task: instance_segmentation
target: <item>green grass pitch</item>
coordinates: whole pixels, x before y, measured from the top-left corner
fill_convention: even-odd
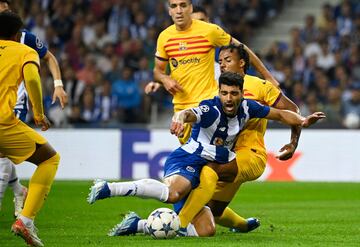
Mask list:
[[[218,227],[216,236],[212,238],[179,238],[171,240],[154,240],[150,237],[141,235],[126,237],[106,237],[107,231],[115,224],[119,222],[123,214],[132,209],[145,218],[154,209],[165,205],[154,200],[146,200],[134,198],[113,198],[96,202],[94,205],[88,205],[86,199],[90,182],[56,181],[43,209],[37,217],[36,224],[39,229],[39,235],[46,246],[55,247],[128,246],[205,246],[348,246],[360,246],[360,183],[284,183],[254,182],[243,185],[230,206],[245,217],[255,216],[261,219],[262,226],[252,233],[242,234],[229,232],[226,228]],[[10,234],[10,229],[13,219],[12,193],[8,190],[0,214],[0,247],[6,247],[25,246],[23,240]]]

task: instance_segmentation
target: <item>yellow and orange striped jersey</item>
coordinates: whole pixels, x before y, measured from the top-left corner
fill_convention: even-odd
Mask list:
[[[244,98],[255,100],[264,105],[272,106],[275,105],[282,95],[280,90],[271,83],[270,82],[254,76],[245,75],[244,79],[244,83],[243,90]],[[239,136],[235,146],[235,151],[243,147],[254,149],[258,153],[264,155],[266,158],[266,151],[264,143],[264,136],[266,129],[267,123],[267,119],[250,119],[245,127]]]
[[[39,56],[36,51],[29,47],[23,44],[17,42],[6,40],[0,40],[0,110],[0,125],[11,125],[15,124],[19,121],[15,116],[14,109],[17,99],[17,92],[19,84],[23,81],[23,66],[27,63],[31,62],[37,64],[39,67]]]
[[[197,20],[192,20],[191,27],[184,31],[177,31],[175,25],[172,25],[163,31],[158,37],[157,46],[156,57],[161,60],[169,62],[171,71],[170,76],[178,82],[184,88],[183,92],[179,92],[174,95],[173,102],[175,111],[178,111],[196,106],[203,100],[214,97],[218,92],[218,85],[214,78],[214,69],[215,47],[229,45],[232,37],[217,25]]]

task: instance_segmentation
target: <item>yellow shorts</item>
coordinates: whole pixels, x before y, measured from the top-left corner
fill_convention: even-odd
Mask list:
[[[236,158],[238,169],[238,173],[233,183],[229,183],[223,182],[218,182],[214,195],[212,199],[217,201],[230,202],[235,195],[241,184],[245,182],[254,180],[260,177],[263,173],[265,169],[266,163],[266,155],[257,153],[248,148],[241,148],[236,151]]]
[[[181,144],[182,145],[186,143],[189,139],[191,135],[192,129],[192,125],[188,123],[185,123],[184,126],[184,134],[182,138],[178,137],[179,141]]]
[[[35,152],[36,148],[36,144],[44,144],[48,141],[33,129],[28,126],[23,122],[19,121],[16,125],[6,126],[0,124],[0,153],[12,160],[16,165],[28,159]]]

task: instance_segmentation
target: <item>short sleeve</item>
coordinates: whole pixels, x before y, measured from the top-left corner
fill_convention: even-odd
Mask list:
[[[23,61],[22,68],[25,64],[29,63],[33,63],[36,64],[40,69],[40,64],[38,52],[37,54],[36,51],[32,49],[27,48],[29,49],[29,51],[25,53]]]
[[[226,46],[230,44],[231,40],[231,36],[227,33],[220,27],[219,26],[214,24],[210,24],[211,30],[210,34],[208,35],[210,36],[209,38],[214,47]]]
[[[200,125],[200,127],[206,128],[212,125],[214,122],[218,117],[220,113],[216,109],[209,101],[202,101],[199,106],[191,109],[194,114],[195,114],[197,119],[196,123]]]
[[[264,101],[267,105],[272,106],[276,104],[281,97],[282,95],[280,89],[273,85],[271,82],[267,81],[266,82],[264,87],[263,103]]]
[[[22,31],[25,36],[24,39],[24,44],[34,49],[38,54],[40,58],[43,58],[46,54],[48,50],[48,49],[41,39],[39,38],[35,35],[29,32]]]
[[[259,103],[253,100],[245,100],[247,101],[248,111],[250,118],[264,118],[269,114],[270,108],[269,106],[266,106]]]
[[[168,56],[165,50],[166,36],[163,32],[159,35],[157,42],[156,54],[154,55],[159,59],[165,61],[169,60],[168,59]]]

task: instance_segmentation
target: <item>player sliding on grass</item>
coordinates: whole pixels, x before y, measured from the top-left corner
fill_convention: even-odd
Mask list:
[[[160,83],[151,82],[146,87],[146,93],[156,91],[162,84],[174,97],[173,101],[175,112],[196,106],[203,100],[211,98],[217,94],[218,89],[214,77],[214,47],[231,43],[241,44],[216,25],[197,20],[191,18],[206,20],[206,16],[193,15],[194,9],[190,0],[168,0],[168,11],[173,20],[174,24],[163,31],[159,36],[157,44],[157,51],[155,57],[154,79]],[[266,127],[266,119],[257,120],[253,119],[251,123],[251,127],[240,136],[234,149],[237,161],[234,166],[238,163],[241,168],[234,183],[217,183],[212,209],[217,223],[226,227],[235,228],[240,231],[250,231],[250,222],[237,214],[227,206],[243,182],[257,179],[264,171],[266,163],[266,155],[263,137]],[[262,63],[248,47],[243,46],[243,51],[248,53],[247,68],[249,64],[249,60],[266,81],[259,78],[248,76],[244,78],[245,83],[244,90],[244,95],[267,105],[298,112],[298,107],[284,96],[278,88],[279,85]],[[214,187],[221,175],[213,169],[204,169],[202,175],[207,180],[200,180],[201,196],[195,200],[190,200],[179,215],[183,222],[190,221],[194,216],[210,199],[214,192]],[[291,158],[296,148],[301,128],[292,125],[291,142],[283,147],[284,152],[278,157],[282,160]],[[181,143],[186,143],[190,136],[191,130],[191,124],[185,124],[184,134],[179,139]],[[167,65],[170,65],[170,75],[166,74]],[[246,151],[246,155],[241,154]]]
[[[181,210],[190,191],[198,186],[200,177],[200,169],[212,169],[204,165],[211,161],[219,163],[218,167],[222,167],[224,163],[235,162],[235,154],[232,150],[238,135],[248,121],[253,118],[263,118],[277,120],[290,125],[300,125],[307,127],[313,124],[318,120],[325,117],[321,112],[315,113],[305,118],[295,113],[264,106],[252,100],[245,100],[242,93],[243,85],[243,77],[236,73],[226,72],[219,77],[219,96],[213,99],[202,101],[198,107],[175,113],[171,127],[171,133],[177,136],[182,135],[184,130],[184,123],[194,123],[191,137],[188,142],[170,154],[164,165],[164,183],[151,179],[146,179],[130,182],[108,183],[104,181],[95,181],[88,198],[90,204],[97,200],[117,196],[134,196],[157,199],[163,202],[174,204],[174,208],[177,213]],[[130,215],[109,234],[114,235],[125,235],[138,232],[143,229],[145,221],[139,222],[140,218],[134,214]],[[208,229],[201,229],[201,225],[195,225],[196,230],[190,225],[191,230],[186,232],[198,233],[192,235],[208,236]],[[209,223],[201,222],[205,226],[211,225],[213,218],[211,212],[207,210]]]

